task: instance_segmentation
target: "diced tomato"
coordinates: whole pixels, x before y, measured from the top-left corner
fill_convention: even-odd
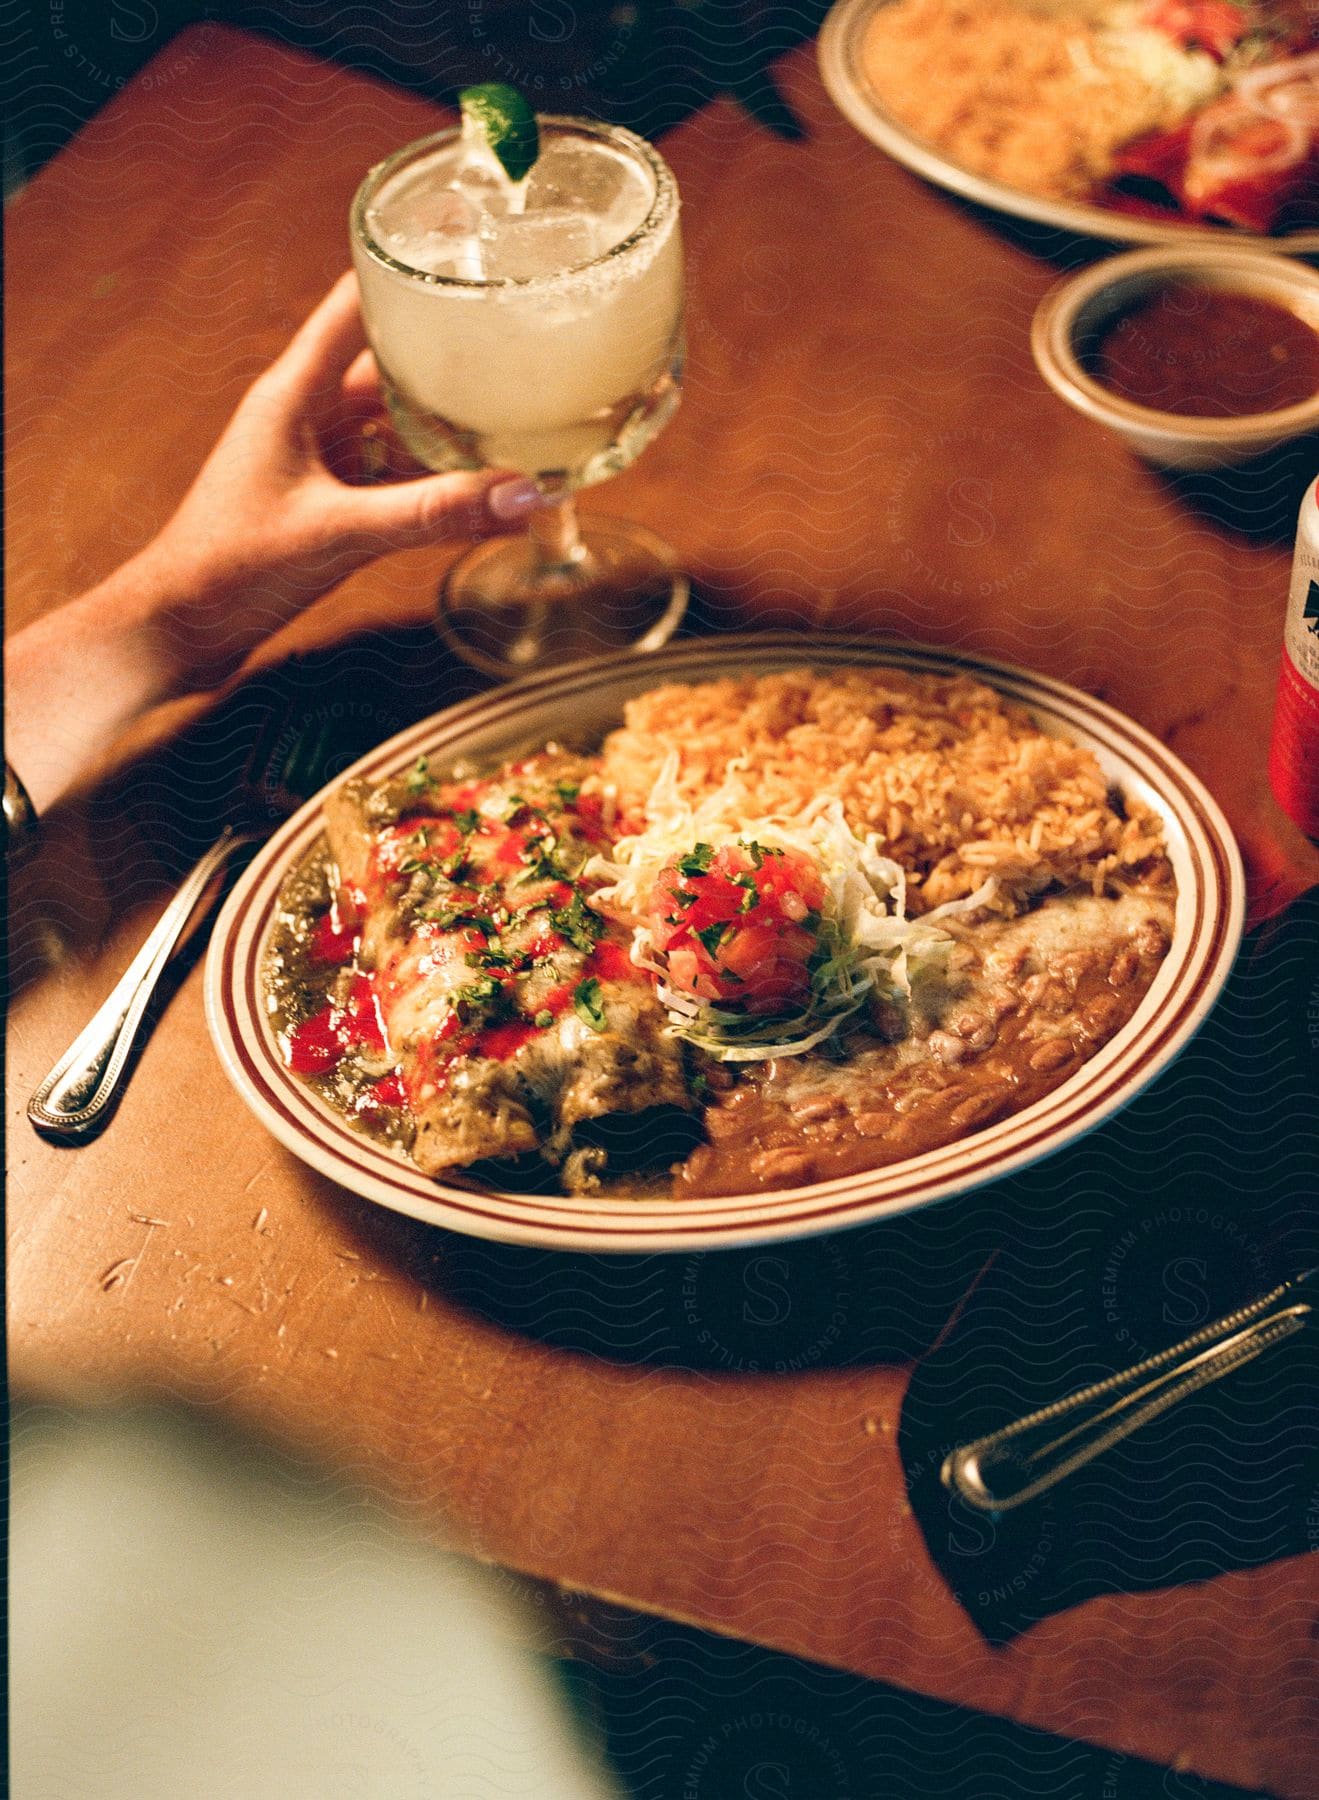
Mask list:
[[[731,844],[709,853],[706,867],[684,874],[681,863],[662,870],[652,892],[649,912],[653,941],[666,956],[670,985],[699,999],[735,1003],[750,1013],[773,1013],[801,1004],[810,990],[810,963],[819,944],[814,926],[824,902],[824,885],[817,867],[804,853]]]
[[[735,997],[733,985],[725,980],[721,980],[710,959],[697,941],[669,947],[668,956],[668,980],[673,987],[703,1000],[717,1000]]]
[[[768,856],[755,878],[761,898],[767,906],[774,906],[781,915],[792,922],[800,923],[810,912],[818,912],[823,904],[824,888],[819,872],[805,856],[799,853],[787,852],[780,856]]]
[[[676,868],[671,867],[663,869],[657,879],[651,897],[649,910],[652,939],[659,950],[665,950],[671,941],[681,936],[686,928],[686,915],[683,903],[679,897],[685,893],[685,885]]]
[[[776,959],[778,944],[778,932],[773,925],[762,924],[748,925],[736,930],[730,930],[725,938],[720,940],[714,959],[720,968],[742,981],[753,975],[758,967]]]
[[[793,926],[757,925],[731,931],[726,942],[720,944],[716,955],[720,969],[740,981],[738,996],[750,1012],[773,1012],[803,1000],[809,989],[809,960],[816,946],[815,934]]]

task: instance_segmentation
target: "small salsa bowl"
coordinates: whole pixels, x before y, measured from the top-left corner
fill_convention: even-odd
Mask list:
[[[1239,463],[1319,428],[1319,385],[1311,396],[1286,408],[1231,417],[1203,417],[1157,410],[1131,401],[1101,382],[1085,365],[1086,354],[1110,324],[1169,283],[1188,284],[1274,303],[1319,332],[1319,273],[1305,265],[1264,250],[1243,247],[1191,246],[1118,254],[1062,281],[1044,296],[1033,319],[1031,342],[1035,361],[1045,381],[1065,402],[1124,438],[1134,452],[1155,465],[1170,469],[1193,470]]]

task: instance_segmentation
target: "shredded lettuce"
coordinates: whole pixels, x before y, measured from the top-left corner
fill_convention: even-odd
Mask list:
[[[906,917],[907,877],[901,865],[881,852],[876,834],[858,835],[848,824],[840,800],[824,794],[795,816],[747,817],[747,795],[740,761],[731,763],[721,787],[694,806],[679,792],[677,754],[668,756],[646,803],[647,825],[642,833],[619,840],[611,857],[593,856],[582,873],[605,884],[590,895],[590,905],[633,928],[632,961],[656,977],[658,995],[668,1014],[670,1031],[724,1061],[754,1061],[803,1054],[828,1040],[871,999],[910,995],[912,981],[943,962],[954,940],[935,921],[983,905],[995,890],[992,877],[972,894],[915,920]],[[790,1016],[754,1016],[670,988],[665,960],[655,944],[645,914],[659,873],[702,846],[756,844],[806,853],[819,868],[826,892],[819,929],[820,950],[813,962],[809,1000]]]

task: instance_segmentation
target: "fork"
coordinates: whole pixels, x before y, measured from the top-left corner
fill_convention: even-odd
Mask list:
[[[27,1105],[27,1116],[39,1133],[78,1143],[95,1136],[107,1120],[121,1086],[131,1052],[160,979],[188,923],[215,876],[240,849],[259,842],[263,834],[237,831],[229,826],[188,873],[124,975],[78,1037],[36,1089]]]
[[[153,995],[181,937],[214,879],[240,850],[265,840],[276,823],[324,783],[338,749],[332,711],[310,705],[314,697],[302,689],[312,673],[295,665],[287,672],[283,700],[268,709],[258,728],[238,787],[247,797],[246,811],[263,813],[258,829],[229,825],[190,870],[126,972],[97,1012],[34,1092],[26,1108],[30,1123],[41,1134],[72,1145],[89,1141],[105,1126],[126,1080],[132,1049],[142,1030]]]

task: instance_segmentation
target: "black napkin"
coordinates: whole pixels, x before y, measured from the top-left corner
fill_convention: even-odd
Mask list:
[[[987,1639],[999,1642],[1096,1593],[1178,1585],[1319,1547],[1319,1329],[1312,1325],[1153,1422],[1045,1495],[1006,1514],[982,1515],[949,1495],[938,1476],[946,1451],[1152,1354],[1319,1261],[1319,1143],[1314,1114],[1319,1072],[1319,889],[1313,889],[1280,918],[1247,939],[1218,1008],[1182,1057],[1120,1116],[1052,1160],[999,1185],[988,1198],[1001,1212],[1000,1247],[952,1330],[915,1369],[898,1436],[912,1504],[934,1560]]]

